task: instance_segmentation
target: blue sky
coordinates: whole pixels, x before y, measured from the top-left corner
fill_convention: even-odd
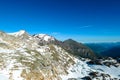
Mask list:
[[[120,41],[120,0],[0,0],[0,30],[7,32],[13,32],[18,31],[22,29],[26,30],[27,32],[31,34],[44,33],[54,36],[58,39],[63,40],[70,38],[71,38],[80,42],[107,42]]]

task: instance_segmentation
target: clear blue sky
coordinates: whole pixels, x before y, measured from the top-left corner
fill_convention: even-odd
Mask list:
[[[7,32],[14,32],[23,29],[27,31],[27,32],[31,34],[38,33],[47,33],[47,34],[55,36],[57,39],[64,40],[68,38],[71,38],[80,42],[107,42],[120,41],[120,0],[0,0],[0,30]]]

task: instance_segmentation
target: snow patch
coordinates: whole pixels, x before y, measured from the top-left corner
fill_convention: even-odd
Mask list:
[[[70,78],[78,78],[76,79],[81,78],[88,75],[88,74],[91,70],[90,71],[90,67],[88,67],[86,63],[81,61],[77,59],[75,59],[75,61],[76,63],[69,68],[68,71],[68,75],[61,75],[62,80],[66,80]]]
[[[13,50],[0,48],[0,53],[14,53],[16,51]]]
[[[119,78],[120,80],[120,65],[119,67],[115,67],[113,66],[109,67],[104,65],[89,65],[91,69],[93,69],[99,72],[105,73],[110,75],[110,76],[114,78],[115,76],[115,78]]]
[[[0,74],[0,79],[3,80],[9,80],[9,79],[8,75],[2,74]]]
[[[0,39],[0,43],[3,43],[8,44],[8,42],[4,41],[1,37]]]
[[[13,77],[14,80],[24,80],[21,76],[21,74],[22,70],[16,70],[12,73],[14,74]]]
[[[20,30],[20,31],[12,33],[7,33],[10,35],[12,35],[16,37],[19,36],[23,35],[25,32],[25,30]]]

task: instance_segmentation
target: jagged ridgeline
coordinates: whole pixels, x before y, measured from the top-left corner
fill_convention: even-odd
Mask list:
[[[33,37],[37,38],[39,41],[39,45],[43,46],[42,45],[50,44],[54,44],[60,47],[61,47],[68,52],[73,55],[79,57],[89,58],[93,59],[97,57],[96,56],[92,50],[83,44],[78,42],[71,39],[66,40],[64,41],[60,41],[51,36],[49,36],[45,34],[41,34],[37,35],[33,35]]]
[[[89,74],[93,72],[97,72],[97,70],[93,69],[87,65],[86,61],[90,61],[90,59],[86,59],[81,57],[93,58],[95,57],[95,54],[87,47],[82,44],[72,40],[67,40],[63,42],[60,41],[51,36],[44,34],[31,35],[26,32],[27,31],[22,30],[21,31],[13,33],[10,33],[0,32],[0,80],[69,80],[73,79],[77,80],[82,80],[86,78],[87,75],[91,80],[94,79],[94,78],[89,76]],[[107,77],[109,80],[115,78],[113,77],[107,76]],[[80,59],[76,58],[76,56],[80,57],[82,58]],[[100,70],[97,74],[101,74]],[[107,73],[101,73],[105,75]],[[100,78],[101,79],[103,79],[101,75]],[[95,77],[95,78],[99,78],[100,77]]]

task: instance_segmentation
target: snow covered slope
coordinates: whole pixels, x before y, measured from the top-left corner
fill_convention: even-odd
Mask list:
[[[86,62],[90,60],[90,59],[81,58],[79,59],[70,54],[61,47],[57,45],[51,44],[45,44],[41,46],[40,43],[47,41],[53,41],[56,39],[52,37],[44,34],[41,34],[32,36],[27,33],[28,32],[23,31],[19,31],[19,32],[9,34],[2,32],[0,32],[0,80],[85,80],[89,78],[89,80],[99,80],[97,79],[104,80],[102,79],[107,80],[113,79],[115,78],[120,79],[119,72],[120,74],[120,68],[118,67],[113,67],[109,68],[104,66],[88,65]],[[113,74],[112,72],[107,72],[107,70],[111,70],[112,71],[111,69],[113,69],[113,71],[117,74]],[[94,73],[94,75],[89,75],[92,73]]]

